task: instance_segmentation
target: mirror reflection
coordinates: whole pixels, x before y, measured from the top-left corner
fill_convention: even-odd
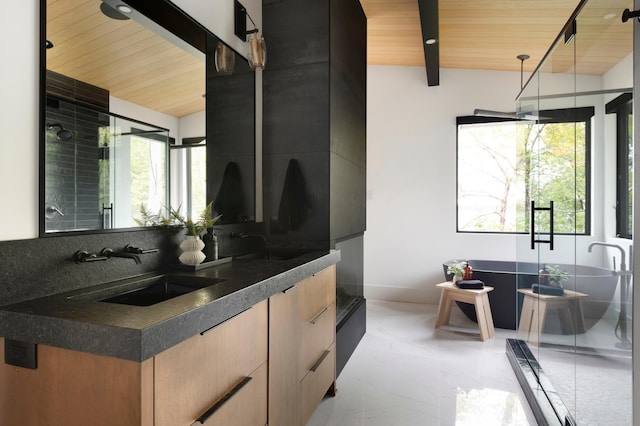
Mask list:
[[[169,130],[49,97],[46,112],[45,164],[45,232],[56,232],[74,230],[126,228],[136,226],[135,219],[143,205],[150,210],[157,211],[167,205],[168,195],[167,177],[168,171],[167,151]]]
[[[42,0],[46,21],[46,103],[44,113],[42,152],[44,160],[41,187],[41,235],[78,230],[112,230],[147,225],[139,221],[141,208],[153,214],[170,205],[191,216],[210,201],[223,200],[216,212],[225,218],[224,223],[252,220],[255,216],[255,129],[254,125],[255,75],[242,57],[182,14],[167,0],[153,2],[104,0]],[[199,147],[169,156],[168,147],[199,138]],[[231,162],[239,167],[225,172]],[[171,181],[169,185],[169,164],[171,160]]]
[[[119,10],[116,5],[98,0],[47,0],[46,15],[46,93],[44,153],[43,233],[85,230],[105,230],[145,226],[139,221],[141,208],[157,213],[169,205],[169,159],[168,150],[170,138],[178,136],[181,118],[195,115],[199,122],[193,132],[202,133],[204,128],[206,55],[159,27],[131,8]]]

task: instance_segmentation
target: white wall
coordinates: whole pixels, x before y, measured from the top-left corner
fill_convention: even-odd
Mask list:
[[[473,115],[474,108],[502,111],[515,111],[515,99],[520,87],[520,74],[516,72],[473,71],[441,69],[440,86],[427,87],[424,67],[368,66],[367,114],[367,230],[365,234],[364,263],[365,297],[433,303],[437,303],[439,295],[433,284],[443,281],[442,262],[454,258],[514,259],[515,243],[513,236],[496,235],[489,239],[482,235],[456,234],[456,116]]]
[[[9,240],[34,238],[38,236],[38,137],[39,125],[38,121],[39,97],[38,93],[39,41],[39,9],[37,0],[24,0],[12,5],[10,18],[0,26],[0,49],[3,59],[0,82],[0,92],[4,98],[0,105],[0,188],[1,201],[0,216],[0,240]]]
[[[111,113],[131,118],[156,126],[168,129],[170,137],[179,138],[180,136],[179,120],[175,117],[117,98],[110,95],[109,102],[110,102],[109,107]]]
[[[170,0],[176,5],[204,26],[214,32],[216,36],[245,57],[247,57],[248,45],[235,36],[234,29],[234,0],[219,1],[187,0]],[[245,8],[262,34],[262,0],[242,0],[241,3]],[[247,18],[247,29],[252,29],[252,23]],[[213,3],[216,7],[211,7]]]
[[[515,111],[515,98],[520,88],[520,74],[516,72],[477,71],[442,69],[440,86],[427,88],[424,67],[369,66],[367,100],[367,230],[365,234],[364,263],[365,296],[369,298],[432,303],[438,303],[439,293],[433,285],[443,280],[442,262],[449,259],[534,260],[538,252],[529,249],[529,236],[456,233],[456,116],[472,115],[474,108],[501,111]],[[615,192],[615,171],[612,190],[610,176],[603,185],[605,170],[615,170],[606,165],[612,155],[610,139],[604,147],[606,129],[601,96],[578,100],[576,107],[585,102],[596,107],[596,116],[593,123],[594,155],[592,161],[593,181],[598,182],[597,193],[593,195],[593,235],[579,238],[556,236],[556,249],[551,253],[546,245],[540,248],[540,256],[558,263],[582,263],[609,266],[612,252],[597,250],[589,254],[586,246],[595,239],[612,238],[610,226],[605,230],[602,224],[613,219],[604,213],[602,192]],[[572,77],[560,76],[545,77],[545,90],[556,93],[569,92],[564,87],[572,87]],[[601,77],[579,76],[580,90],[600,90],[604,82]],[[553,108],[552,101],[547,101],[541,108]],[[619,82],[621,71],[613,77]]]

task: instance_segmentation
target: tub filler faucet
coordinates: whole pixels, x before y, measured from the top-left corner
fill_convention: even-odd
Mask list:
[[[612,274],[619,275],[620,287],[620,302],[619,317],[616,325],[614,329],[614,334],[621,340],[615,344],[619,349],[632,350],[632,344],[627,335],[627,308],[631,275],[630,270],[627,270],[625,260],[626,254],[623,248],[616,244],[601,242],[592,242],[588,247],[588,252],[592,252],[593,246],[601,246],[619,249],[621,256],[620,270],[616,272],[616,267],[615,256],[613,256],[613,269]],[[630,244],[629,249],[630,266],[633,260],[633,248]],[[621,334],[618,337],[618,328]]]
[[[620,268],[620,273],[627,272],[626,268],[626,264],[625,257],[626,259],[626,254],[624,250],[620,245],[602,242],[592,242],[588,247],[588,252],[591,253],[594,246],[602,246],[606,247],[615,248],[619,250],[621,255],[620,256],[621,261]],[[613,273],[616,273],[616,263],[615,256],[613,256]]]

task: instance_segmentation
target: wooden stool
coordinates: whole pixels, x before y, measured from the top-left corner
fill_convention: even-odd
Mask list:
[[[492,315],[487,294],[494,288],[486,286],[482,289],[475,290],[459,288],[451,282],[445,282],[435,285],[442,289],[435,328],[438,328],[449,323],[451,312],[452,302],[457,301],[474,304],[479,327],[481,340],[484,341],[496,335],[495,332]]]
[[[524,299],[518,331],[518,338],[523,339],[535,345],[539,345],[539,338],[544,329],[545,318],[548,310],[554,309],[558,309],[562,330],[566,334],[580,333],[584,333],[585,329],[584,324],[584,318],[582,309],[581,298],[589,296],[586,294],[569,290],[564,290],[564,295],[561,296],[533,293],[532,289],[519,289],[518,292],[524,294]],[[571,317],[575,318],[575,327]]]

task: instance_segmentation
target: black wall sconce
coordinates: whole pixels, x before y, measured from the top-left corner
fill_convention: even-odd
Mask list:
[[[264,38],[259,33],[259,31],[255,23],[248,13],[245,7],[237,0],[234,0],[234,22],[235,20],[234,32],[236,36],[245,42],[249,42],[248,62],[251,69],[264,69],[266,62],[266,44]],[[253,29],[247,31],[246,24],[246,18],[248,17],[254,27]]]

